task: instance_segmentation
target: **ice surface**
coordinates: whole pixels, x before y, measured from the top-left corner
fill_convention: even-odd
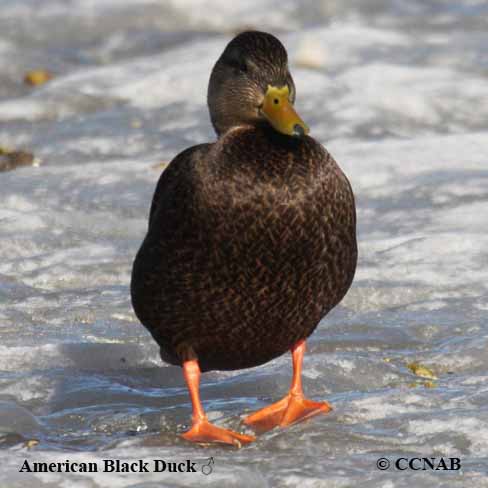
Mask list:
[[[42,0],[3,0],[0,15],[0,147],[32,150],[41,165],[0,173],[0,486],[72,488],[194,486],[253,487],[488,487],[488,99],[486,34],[488,11],[485,1],[275,1]],[[132,313],[128,289],[132,261],[146,229],[150,200],[162,166],[184,148],[214,138],[206,107],[206,87],[210,69],[232,34],[247,26],[275,32],[287,46],[297,89],[297,108],[317,139],[329,149],[349,177],[356,194],[360,259],[354,285],[341,305],[324,319],[310,340],[304,374],[305,390],[314,399],[327,398],[335,407],[329,416],[261,436],[256,443],[239,451],[191,446],[176,436],[189,424],[190,404],[180,369],[161,364],[156,345]],[[210,418],[220,425],[239,430],[243,414],[278,399],[287,390],[291,373],[288,355],[256,369],[233,372],[214,372],[203,375],[202,396]],[[215,462],[213,474],[18,473],[23,462],[101,462],[108,458],[206,462],[213,455]],[[460,456],[463,472],[377,470],[377,458]],[[21,84],[25,71],[40,67],[53,71],[55,79],[35,89]],[[429,386],[406,367],[411,361],[430,367],[439,379]]]

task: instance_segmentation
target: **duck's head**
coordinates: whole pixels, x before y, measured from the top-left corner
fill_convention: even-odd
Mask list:
[[[216,131],[220,135],[235,127],[246,125],[255,125],[270,124],[276,131],[291,136],[302,136],[308,133],[308,128],[295,111],[293,107],[295,99],[295,86],[288,68],[287,52],[279,40],[270,34],[256,31],[247,31],[236,36],[227,46],[215,65],[211,74],[208,91],[208,104],[212,123]]]

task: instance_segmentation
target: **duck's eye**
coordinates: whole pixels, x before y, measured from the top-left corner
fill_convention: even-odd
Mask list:
[[[240,65],[235,67],[236,70],[240,73],[246,73],[247,71],[247,66],[244,62],[244,64],[240,64]]]
[[[246,73],[247,71],[247,66],[245,62],[242,62],[235,61],[231,62],[226,63],[233,68],[237,73]]]
[[[232,49],[225,53],[225,63],[232,68],[238,72],[246,73],[248,69],[246,61],[241,54],[237,49]]]
[[[278,105],[279,103],[279,99],[277,98],[275,98],[273,102],[274,102],[275,105]]]

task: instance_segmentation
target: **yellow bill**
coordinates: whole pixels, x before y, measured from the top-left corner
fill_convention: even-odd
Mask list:
[[[263,114],[269,122],[277,131],[287,135],[296,136],[302,136],[309,133],[309,129],[296,112],[289,100],[289,89],[287,85],[280,88],[268,85],[263,104],[261,110]]]

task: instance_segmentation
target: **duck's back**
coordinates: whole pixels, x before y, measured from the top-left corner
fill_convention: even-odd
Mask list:
[[[176,365],[186,359],[198,357],[201,369],[237,369],[259,365],[282,354],[300,339],[311,334],[322,317],[343,298],[352,281],[357,260],[354,198],[348,181],[330,155],[310,137],[291,138],[266,129],[235,129],[211,145],[196,146],[180,154],[162,175],[154,196],[148,233],[134,263],[131,290],[136,314],[160,345],[163,358]]]

